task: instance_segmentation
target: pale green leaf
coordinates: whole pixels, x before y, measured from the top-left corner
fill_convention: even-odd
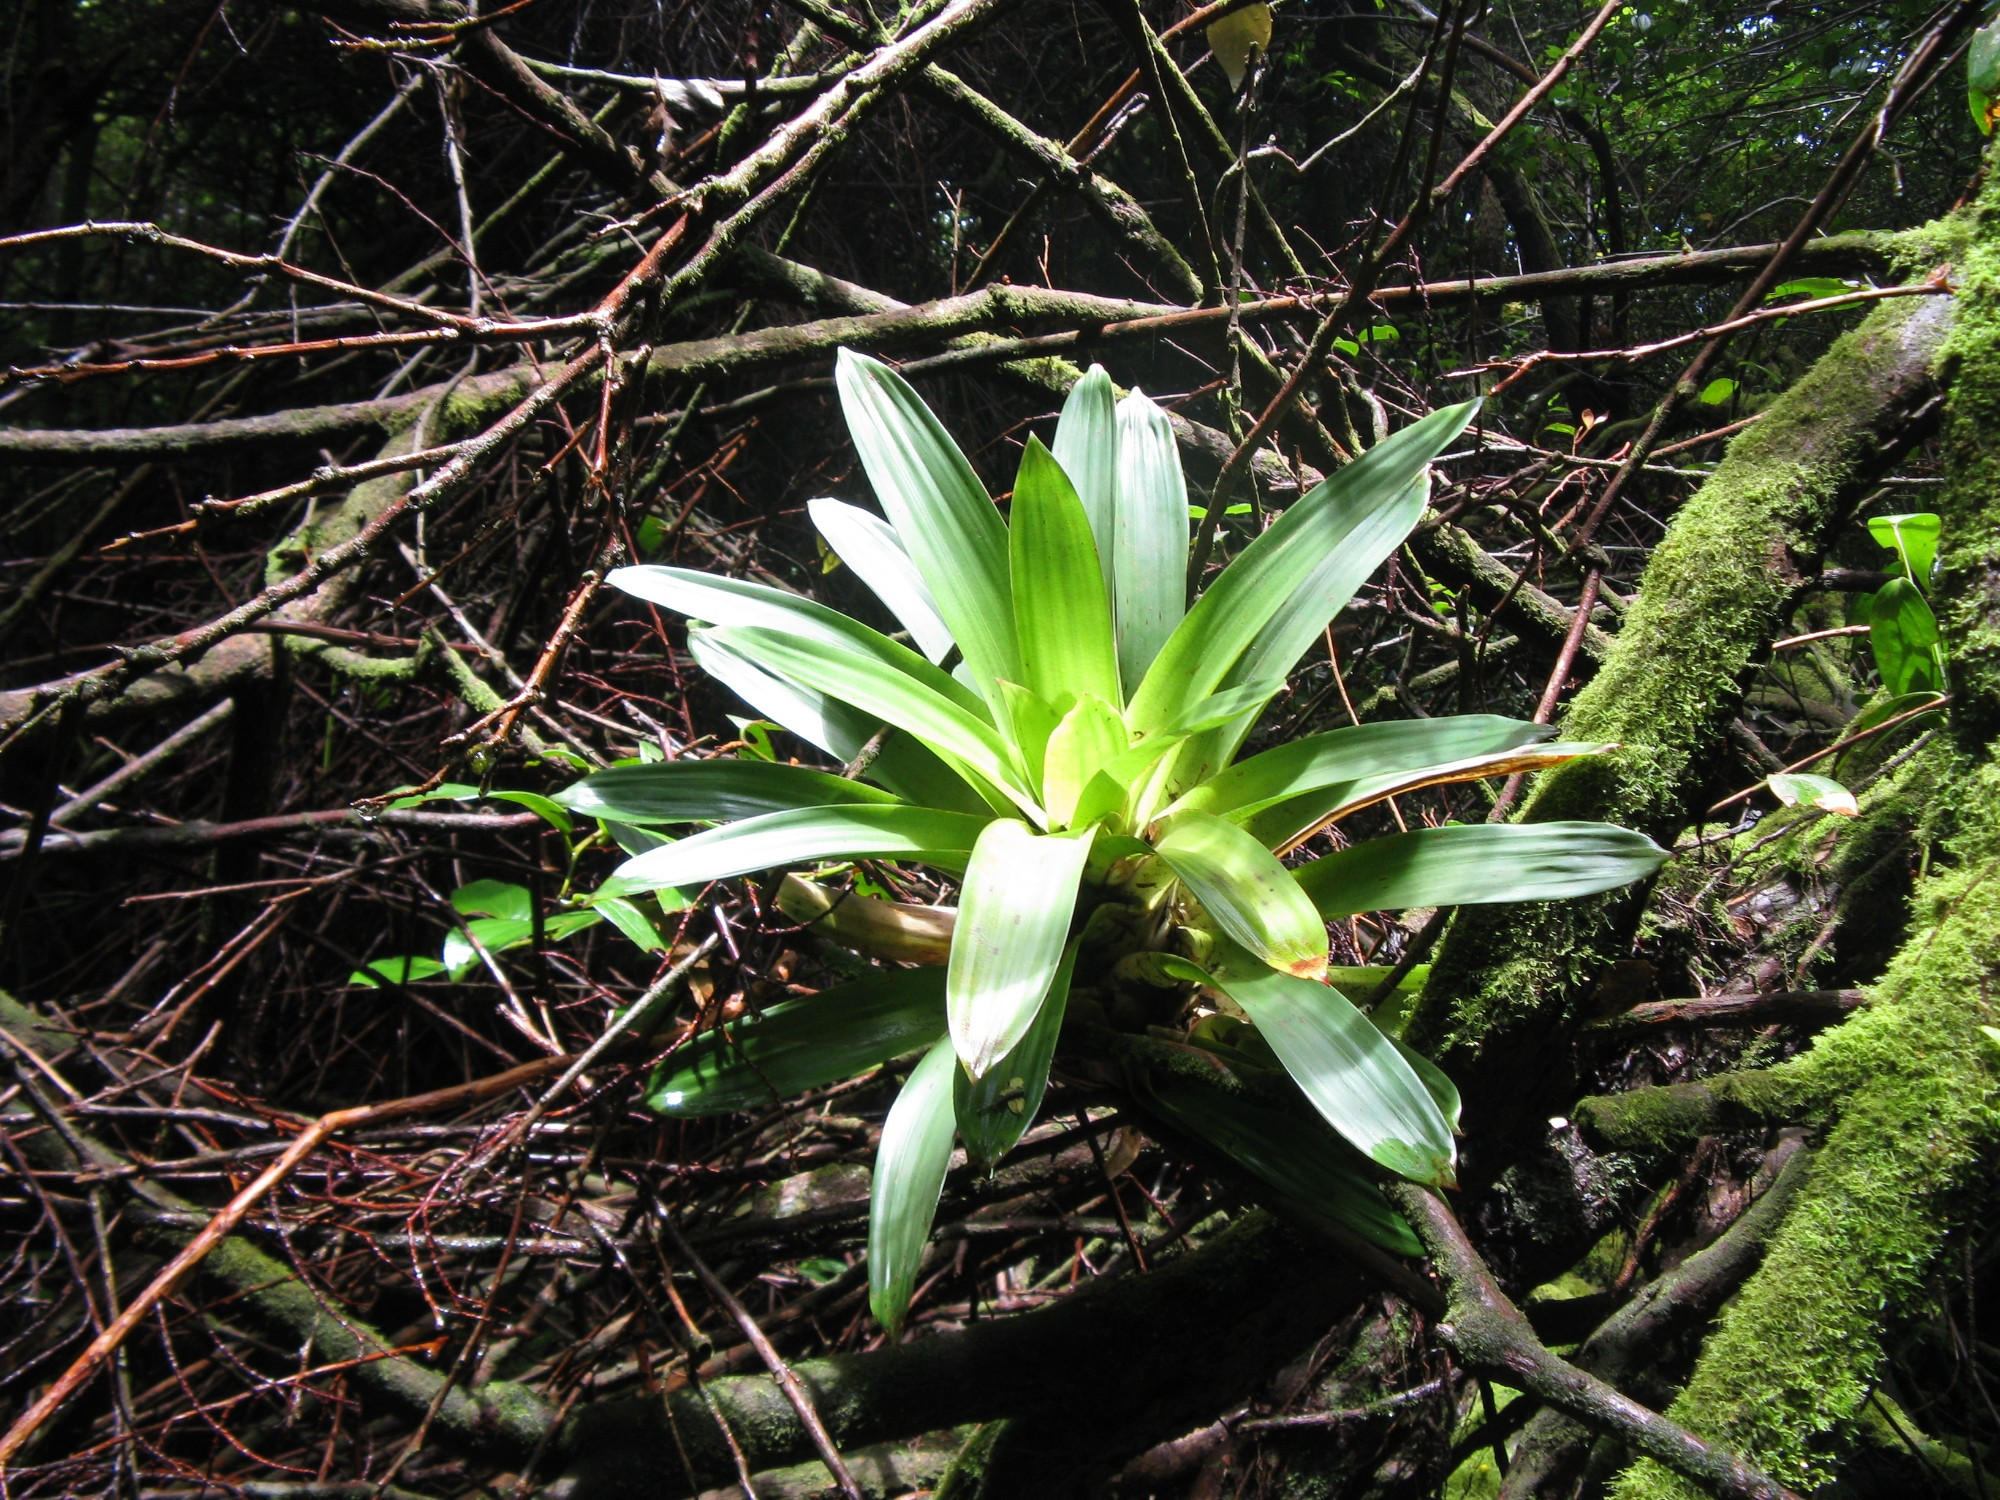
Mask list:
[[[842,348],[837,358],[836,381],[850,434],[883,509],[985,693],[996,680],[1022,680],[1014,633],[1005,524],[964,456],[905,379],[881,362]]]
[[[718,758],[619,766],[598,771],[558,793],[554,800],[566,808],[594,817],[641,825],[695,821],[720,822],[784,810],[840,804],[886,804],[896,801],[892,793],[829,773],[778,763]]]
[[[1360,1151],[1391,1171],[1420,1182],[1446,1186],[1453,1182],[1455,1153],[1450,1126],[1426,1086],[1399,1051],[1350,1001],[1329,986],[1272,970],[1243,954],[1228,954],[1226,947],[1209,973],[1177,960],[1177,971],[1214,986],[1239,1005],[1323,1118]]]
[[[1206,29],[1206,38],[1213,54],[1227,76],[1231,90],[1240,90],[1252,54],[1267,51],[1272,35],[1272,14],[1269,6],[1259,1],[1212,21]]]
[[[1397,720],[1353,726],[1298,738],[1239,762],[1191,789],[1168,811],[1197,810],[1241,820],[1272,805],[1327,788],[1405,772],[1412,768],[1455,763],[1486,755],[1506,752],[1552,738],[1554,730],[1533,723],[1489,715],[1465,715],[1425,719]]]
[[[1466,758],[1461,761],[1380,774],[1334,784],[1307,795],[1283,801],[1242,821],[1258,841],[1281,853],[1290,851],[1315,831],[1389,797],[1434,786],[1542,770],[1610,748],[1600,744],[1555,741]]]
[[[1402,540],[1421,514],[1424,496],[1418,484],[1430,462],[1472,418],[1477,402],[1440,410],[1381,442],[1298,501],[1223,570],[1160,650],[1130,701],[1128,720],[1140,732],[1172,722],[1188,707],[1222,686],[1281,680],[1358,588]]]
[[[635,566],[612,570],[606,581],[628,593],[715,627],[762,629],[851,655],[909,678],[978,717],[987,714],[982,699],[922,655],[839,612],[804,597],[750,581],[665,566]]]
[[[1108,701],[1087,693],[1069,710],[1049,737],[1042,774],[1043,803],[1055,827],[1070,826],[1080,797],[1090,779],[1128,748],[1128,737],[1122,718]]]
[[[941,662],[956,645],[929,590],[892,527],[878,516],[835,499],[818,498],[808,501],[808,514],[830,547],[906,629],[922,653],[933,663]]]
[[[815,640],[766,629],[734,628],[709,632],[762,667],[797,684],[808,685],[912,734],[933,752],[965,766],[1014,799],[1026,811],[1039,816],[1039,806],[1018,775],[1009,746],[992,724],[954,699],[934,691],[928,684]]]
[[[1075,911],[1078,889],[1091,847],[1091,833],[1042,835],[1017,820],[997,819],[980,832],[964,876],[947,980],[947,1006],[953,1043],[968,1072],[976,1079],[1018,1044],[1035,1017],[1059,965]]]
[[[871,1312],[893,1338],[907,1313],[950,1161],[954,1123],[953,1097],[955,1062],[950,1042],[938,1042],[912,1072],[884,1122],[872,1179],[868,1247]]]
[[[1119,671],[1109,602],[1088,518],[1065,472],[1037,439],[1030,436],[1020,464],[1010,511],[1010,551],[1014,620],[1024,673],[1023,685],[1051,704],[1067,704],[1085,693],[1120,702]]]
[[[621,894],[662,887],[695,886],[737,875],[831,859],[913,857],[951,869],[969,854],[989,817],[898,805],[865,806],[848,805],[792,810],[761,815],[705,831],[629,860],[616,872]]]
[[[1058,422],[1052,454],[1067,474],[1085,511],[1095,543],[1107,598],[1116,597],[1112,567],[1116,536],[1118,425],[1115,390],[1103,367],[1095,364],[1071,389]],[[1122,703],[1122,693],[1113,696]]]
[[[670,1117],[700,1117],[756,1110],[855,1075],[934,1042],[945,1034],[942,969],[887,970],[807,997],[789,1000],[692,1037],[661,1062],[646,1090],[647,1106]]]
[[[1858,816],[1859,810],[1854,794],[1837,781],[1824,776],[1798,773],[1776,773],[1767,778],[1767,786],[1783,805],[1794,806],[1803,803],[1822,811],[1849,817]]]
[[[883,727],[880,720],[813,688],[778,677],[703,630],[690,630],[689,649],[700,667],[760,713],[844,763],[853,761]],[[863,776],[913,804],[966,812],[1011,810],[1013,802],[972,774],[950,766],[909,735],[893,730],[881,741]]]
[[[1112,559],[1113,601],[1121,682],[1129,698],[1184,615],[1189,538],[1187,496],[1177,447],[1167,415],[1135,388],[1118,406],[1116,533]]]
[[[1003,681],[997,684],[998,719],[1004,735],[1014,754],[1014,765],[1027,789],[1040,789],[1047,745],[1059,721],[1058,713],[1036,693],[1018,684]]]
[[[1327,855],[1294,872],[1299,885],[1328,919],[1378,910],[1559,899],[1600,893],[1653,875],[1668,855],[1643,834],[1597,822],[1551,822],[1426,828],[1372,840]]]
[[[1230,939],[1270,966],[1308,978],[1321,978],[1327,971],[1328,941],[1324,920],[1285,867],[1240,827],[1207,813],[1191,812],[1177,816],[1155,843],[1157,853],[1200,902],[1207,914]]]
[[[954,1085],[954,1104],[958,1128],[971,1162],[989,1169],[1014,1146],[1036,1118],[1045,1093],[1050,1066],[1066,1010],[1067,999],[1080,942],[1073,938],[1067,945],[1036,1016],[1018,1043],[977,1081],[959,1069]]]

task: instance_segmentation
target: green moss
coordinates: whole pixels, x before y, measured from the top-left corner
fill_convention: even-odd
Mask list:
[[[1962,829],[1946,847],[1948,867],[1919,884],[1912,936],[1873,991],[1874,1003],[1797,1060],[1764,1076],[1790,1078],[1808,1095],[1838,1104],[1838,1116],[1811,1179],[1773,1243],[1764,1265],[1726,1312],[1672,1414],[1699,1433],[1738,1449],[1783,1480],[1805,1487],[1828,1478],[1830,1463],[1853,1436],[1855,1415],[1882,1357],[1883,1322],[1914,1297],[1983,1158],[2000,1139],[1996,1054],[1978,1028],[1994,1019],[2000,964],[1992,936],[2000,930],[2000,768],[1989,762],[1939,790],[1939,800],[1957,809]],[[1620,1482],[1619,1500],[1645,1500],[1691,1493],[1656,1468],[1641,1465]]]

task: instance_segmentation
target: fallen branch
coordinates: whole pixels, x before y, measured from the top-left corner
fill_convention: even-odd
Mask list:
[[[1434,1192],[1402,1182],[1387,1191],[1423,1240],[1446,1289],[1446,1310],[1437,1332],[1469,1369],[1522,1390],[1594,1429],[1616,1437],[1714,1493],[1735,1500],[1799,1500],[1795,1494],[1733,1454],[1712,1446],[1667,1418],[1632,1401],[1601,1380],[1552,1354],[1498,1285],[1449,1208]]]

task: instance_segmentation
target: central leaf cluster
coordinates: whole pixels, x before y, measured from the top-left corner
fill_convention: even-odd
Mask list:
[[[1381,1168],[1432,1183],[1451,1179],[1456,1101],[1449,1084],[1328,985],[1328,919],[1384,908],[1584,894],[1650,874],[1662,856],[1643,836],[1596,824],[1421,829],[1288,868],[1279,857],[1336,820],[1401,790],[1546,766],[1602,747],[1553,743],[1542,726],[1483,716],[1370,725],[1318,734],[1236,761],[1261,712],[1337,613],[1422,517],[1431,462],[1471,419],[1477,403],[1440,410],[1393,435],[1293,504],[1186,606],[1189,504],[1169,418],[1136,389],[1121,402],[1098,367],[1074,386],[1049,447],[1029,439],[1004,520],[964,456],[905,380],[882,363],[843,351],[836,380],[847,421],[883,514],[820,498],[809,510],[829,546],[900,622],[915,649],[811,600],[764,585],[665,566],[617,569],[613,585],[685,616],[696,661],[764,716],[857,770],[850,776],[764,761],[684,761],[617,767],[589,777],[557,800],[613,823],[713,825],[636,854],[616,876],[622,892],[685,887],[777,867],[870,857],[925,862],[961,879],[939,999],[935,970],[846,987],[739,1027],[732,1057],[685,1066],[654,1095],[669,1113],[740,1108],[743,1064],[764,1080],[810,1087],[930,1043],[886,1123],[875,1181],[871,1265],[876,1313],[893,1326],[907,1303],[956,1132],[987,1163],[1016,1143],[1040,1104],[1077,961],[1108,905],[1127,913],[1127,947],[1152,950],[1152,973],[1223,996],[1331,1126]],[[1267,1180],[1274,1175],[1255,1120],[1195,1123]],[[920,917],[881,902],[877,932]]]

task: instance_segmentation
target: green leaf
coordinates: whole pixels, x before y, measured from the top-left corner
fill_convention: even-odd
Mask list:
[[[536,938],[532,918],[482,917],[467,921],[463,930],[453,929],[445,935],[442,952],[443,963],[453,979],[460,979],[482,963],[481,949],[488,957],[530,945]],[[542,936],[547,942],[557,941],[601,921],[602,917],[594,910],[559,912],[544,921]]]
[[[513,790],[496,790],[483,794],[492,800],[511,803],[531,810],[565,834],[574,831],[574,824],[568,813],[547,796],[533,792]]]
[[[1084,788],[1096,774],[1127,749],[1128,735],[1122,718],[1109,702],[1090,693],[1080,697],[1049,736],[1042,773],[1043,802],[1054,827],[1070,826]]]
[[[868,1249],[871,1312],[892,1338],[899,1332],[910,1302],[951,1157],[954,1120],[953,1095],[954,1054],[949,1042],[938,1042],[911,1073],[884,1123],[872,1178]]]
[[[866,659],[819,642],[773,630],[739,627],[703,633],[732,647],[766,669],[797,684],[811,686],[912,734],[934,753],[966,767],[1009,796],[1033,816],[1040,816],[1040,807],[1017,774],[1011,748],[991,724],[954,699],[905,674],[883,670]],[[995,686],[995,703],[1000,706],[1001,693]]]
[[[1246,759],[1192,788],[1168,811],[1197,810],[1241,820],[1278,803],[1324,789],[1407,772],[1410,768],[1458,763],[1479,757],[1509,752],[1550,739],[1555,731],[1544,726],[1492,715],[1465,715],[1364,724],[1302,737]]]
[[[835,499],[818,498],[808,501],[808,514],[832,550],[870,589],[910,635],[926,658],[935,663],[943,661],[956,644],[929,590],[893,528],[880,517]]]
[[[1106,598],[1114,597],[1113,556],[1115,547],[1118,468],[1118,424],[1114,386],[1101,365],[1095,365],[1072,387],[1058,422],[1052,454],[1068,476],[1085,511],[1096,547]],[[1122,694],[1108,695],[1122,703]]]
[[[1925,705],[1942,703],[1942,695],[1934,692],[1920,692],[1894,696],[1885,692],[1876,695],[1844,729],[1844,737],[1851,739],[1888,720]],[[1932,714],[1915,714],[1892,733],[1876,735],[1849,746],[1834,757],[1832,768],[1837,775],[1850,775],[1853,768],[1864,767],[1882,756],[1904,733],[1928,728],[1935,720]]]
[[[949,965],[947,1006],[953,1043],[969,1074],[977,1080],[1018,1044],[1037,1014],[1059,965],[1075,911],[1077,893],[1092,842],[1092,833],[1039,835],[1018,820],[997,819],[980,832],[964,876]]]
[[[1422,1243],[1350,1154],[1343,1140],[1289,1113],[1160,1071],[1143,1075],[1137,1086],[1148,1103],[1187,1136],[1207,1144],[1307,1211],[1326,1216],[1393,1254],[1420,1256]]]
[[[453,907],[462,914],[529,920],[533,914],[533,898],[527,887],[518,884],[483,878],[453,890],[450,900]]]
[[[1859,810],[1854,794],[1837,781],[1824,776],[1798,773],[1775,773],[1767,778],[1767,785],[1775,797],[1785,806],[1793,806],[1803,803],[1822,811],[1850,817],[1858,816]]]
[[[1239,827],[1205,812],[1187,812],[1175,818],[1154,845],[1158,854],[1200,902],[1210,918],[1231,940],[1270,966],[1307,978],[1321,978],[1327,971],[1328,940],[1324,921],[1288,871],[1272,854]]]
[[[1172,430],[1165,413],[1135,388],[1118,406],[1116,537],[1112,553],[1113,602],[1120,673],[1125,698],[1135,689],[1184,615],[1189,537],[1186,487]]]
[[[1380,774],[1334,785],[1276,804],[1244,820],[1244,826],[1260,842],[1280,853],[1288,852],[1317,830],[1389,797],[1434,786],[1542,770],[1611,748],[1601,744],[1555,741],[1466,758],[1461,761]]]
[[[998,679],[1020,681],[1022,676],[1014,634],[1005,525],[966,458],[907,382],[886,365],[843,348],[837,356],[836,382],[850,433],[885,514],[925,583],[984,694]]]
[[[554,800],[566,808],[593,817],[641,825],[695,821],[719,822],[786,810],[841,804],[886,804],[897,800],[886,791],[826,772],[760,761],[709,759],[620,766],[599,771],[559,793]]]
[[[406,984],[447,973],[445,963],[419,954],[377,959],[350,974],[346,982],[350,986],[383,987],[383,980],[393,984]]]
[[[1022,684],[1050,704],[1068,704],[1085,693],[1120,702],[1119,672],[1109,601],[1087,514],[1062,468],[1035,437],[1030,437],[1022,458],[1013,495],[1010,524],[1010,559],[1015,629],[1025,675]]]
[[[1934,614],[1915,585],[1905,578],[1893,578],[1875,594],[1870,613],[1870,643],[1885,692],[1891,695],[1942,691],[1943,684],[1938,655],[1939,634]]]
[[[645,952],[664,952],[669,946],[648,916],[634,901],[620,897],[599,897],[591,901],[591,909],[598,912],[621,933]]]
[[[1018,1043],[977,1081],[960,1069],[955,1071],[954,1106],[958,1130],[971,1161],[990,1170],[1017,1143],[1036,1118],[1045,1093],[1052,1057],[1060,1033],[1080,941],[1074,938],[1065,946],[1060,963],[1033,1021]]]
[[[705,672],[785,729],[845,763],[853,760],[883,726],[878,719],[816,690],[773,675],[747,657],[697,630],[689,635],[690,652]],[[965,812],[1011,809],[1013,803],[997,790],[977,787],[975,778],[949,766],[907,734],[892,732],[883,740],[863,776],[914,804]]]
[[[627,861],[616,873],[621,894],[662,887],[695,886],[737,875],[830,859],[917,857],[949,868],[970,853],[988,817],[900,805],[864,806],[849,805],[802,809],[765,814],[707,830]]]
[[[892,669],[894,675],[906,676],[971,713],[985,716],[983,700],[920,654],[849,617],[805,597],[749,581],[665,566],[636,566],[611,570],[606,580],[623,591],[711,626],[767,630]]]
[[[646,1102],[656,1112],[680,1119],[751,1111],[858,1074],[938,1040],[946,1032],[941,967],[886,971],[806,997],[782,1002],[762,1012],[696,1035],[661,1063],[647,1087]]]
[[[1225,685],[1280,681],[1370,574],[1399,545],[1421,514],[1425,495],[1419,484],[1432,458],[1472,419],[1477,402],[1439,410],[1382,442],[1299,500],[1225,568],[1165,643],[1130,701],[1127,720],[1142,733],[1172,722],[1191,705]],[[1264,635],[1275,620],[1283,622],[1277,636]],[[1278,654],[1296,644],[1290,657]]]
[[[1738,382],[1732,379],[1719,377],[1708,382],[1702,389],[1697,398],[1701,404],[1714,406],[1726,403],[1738,390]]]
[[[1794,296],[1816,299],[1839,295],[1859,288],[1863,283],[1831,277],[1805,277],[1786,281],[1765,294],[1764,301],[1771,302]]]
[[[1001,726],[1014,755],[1014,764],[1026,788],[1037,789],[1041,786],[1047,745],[1059,721],[1058,713],[1037,694],[1019,684],[1003,681],[997,684]]]
[[[1869,518],[1867,523],[1870,533],[1879,544],[1895,553],[1904,568],[1908,580],[1920,590],[1926,590],[1941,538],[1941,519],[1936,513],[1910,513],[1898,515]]]
[[[1596,894],[1650,876],[1666,861],[1667,853],[1642,834],[1599,822],[1547,823],[1429,827],[1376,839],[1324,856],[1294,873],[1297,882],[1326,918],[1381,910],[1557,899]]]
[[[1351,1002],[1331,987],[1270,969],[1241,954],[1229,954],[1225,948],[1217,965],[1206,975],[1186,961],[1173,961],[1177,971],[1219,989],[1240,1006],[1318,1112],[1342,1136],[1381,1166],[1418,1182],[1447,1186],[1453,1182],[1455,1153],[1450,1127],[1428,1089],[1396,1047]]]

